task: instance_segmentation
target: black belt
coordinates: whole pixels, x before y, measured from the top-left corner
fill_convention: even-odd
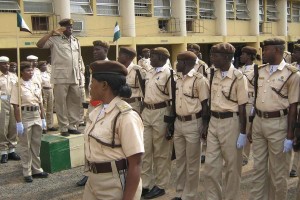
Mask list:
[[[184,122],[185,121],[192,121],[192,120],[200,118],[202,114],[203,113],[199,112],[198,113],[190,115],[183,116],[177,115],[177,119]]]
[[[233,117],[233,114],[236,112],[217,112],[211,111],[211,115],[216,118],[222,119],[229,118]],[[239,114],[237,113],[236,113],[237,115]]]
[[[112,169],[111,162],[107,162],[103,163],[89,163],[89,171],[95,173],[95,174],[102,173],[107,173],[112,172]],[[115,161],[116,166],[118,171],[122,170],[127,169],[127,159],[123,159],[121,160]]]
[[[157,109],[164,108],[170,105],[171,104],[167,101],[168,102],[163,102],[155,104],[150,104],[144,103],[144,106],[149,109],[153,110]]]
[[[256,113],[259,117],[264,118],[276,118],[287,115],[288,114],[288,110],[286,109],[280,111],[268,112],[264,112],[257,109],[256,108]]]
[[[52,87],[43,87],[42,89],[48,90],[52,89]]]
[[[131,98],[128,98],[122,99],[128,103],[133,103],[138,101],[142,101],[142,98],[140,97],[135,97]]]
[[[23,111],[38,111],[39,110],[39,106],[22,106],[21,109]]]

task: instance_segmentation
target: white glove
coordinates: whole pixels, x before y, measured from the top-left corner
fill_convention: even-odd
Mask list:
[[[18,135],[23,135],[24,133],[24,127],[22,123],[23,122],[18,122],[17,124],[16,122],[17,131]]]
[[[245,134],[240,133],[237,141],[237,148],[240,149],[244,147],[246,143],[247,137],[247,135]]]
[[[46,122],[46,120],[44,119],[42,119],[42,129],[45,130],[47,125]]]
[[[283,152],[288,152],[292,150],[293,140],[287,139],[285,139],[284,142],[284,148]]]

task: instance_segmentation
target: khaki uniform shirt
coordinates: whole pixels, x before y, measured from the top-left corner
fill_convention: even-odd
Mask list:
[[[202,108],[201,102],[209,98],[209,87],[208,80],[201,74],[192,69],[184,78],[182,74],[178,74],[178,77],[176,85],[176,114],[182,116],[194,114],[199,112],[203,109]]]
[[[1,100],[8,100],[11,94],[12,87],[18,82],[18,77],[14,74],[10,72],[9,71],[7,75],[4,75],[0,70],[0,84]]]
[[[142,58],[138,61],[138,65],[140,66],[147,71],[149,71],[152,67],[150,63],[150,58],[146,59],[147,58]]]
[[[41,72],[42,85],[42,89],[44,87],[51,87],[52,89],[52,86],[50,82],[50,75],[46,70],[45,72]]]
[[[171,82],[169,78],[170,76],[170,70],[169,65],[166,64],[157,71],[156,70],[158,69],[153,68],[149,71],[146,73],[145,84],[145,97],[144,102],[148,104],[154,104],[167,101],[171,99],[172,98],[171,89]]]
[[[206,72],[208,68],[208,65],[203,61],[198,58],[197,57],[196,63],[194,67],[195,71],[200,73],[203,74],[205,73],[203,72]]]
[[[113,133],[112,135],[113,124],[116,116],[120,111],[117,105],[125,105],[130,107],[130,105],[125,102],[118,97],[115,97],[102,112],[103,104],[95,108],[89,115],[89,121],[88,119],[84,135],[85,143],[85,151],[86,159],[90,162],[94,162],[98,163],[111,161],[118,160],[140,153],[144,152],[143,138],[143,134],[144,128],[142,121],[138,114],[134,110],[125,111],[118,117],[116,125],[115,144],[120,144],[123,146],[113,148],[103,145],[98,142],[93,138],[90,135],[106,143],[111,144]]]
[[[30,81],[26,81],[26,82],[22,79],[20,79],[20,84],[21,88],[20,92],[21,96],[21,106],[39,106],[40,103],[42,103],[42,96],[41,91],[40,84],[31,79]],[[18,84],[14,84],[12,88],[10,103],[12,104],[19,105],[19,101],[18,96],[19,93]]]
[[[217,112],[238,112],[238,106],[244,104],[248,102],[248,89],[246,77],[242,75],[242,73],[238,70],[233,67],[232,63],[229,69],[225,78],[222,78],[221,71],[218,69],[216,69],[213,80],[211,88],[211,110]],[[237,103],[231,101],[227,99],[224,95],[224,93],[227,97],[229,94],[230,89],[231,85],[235,78],[237,78],[237,79],[233,85],[231,93],[230,99],[234,101],[237,101]]]
[[[51,83],[56,84],[75,84],[73,83],[79,84],[80,74],[80,69],[79,62],[81,62],[80,49],[80,45],[78,41],[74,36],[70,36],[70,39],[64,36],[51,36],[45,44],[43,48],[51,49],[51,63],[52,67],[51,78]]]
[[[128,66],[127,71],[128,69],[128,75],[126,77],[126,83],[130,86],[132,93],[131,98],[136,97],[143,97],[142,90],[140,89],[139,80],[137,75],[136,70],[139,70],[143,79],[145,78],[146,72],[143,68],[137,65],[135,65],[132,63]]]
[[[270,65],[268,64],[260,67],[259,69],[258,86],[258,90],[256,104],[256,109],[266,112],[270,112],[282,110],[288,108],[290,104],[294,103],[299,102],[300,89],[299,87],[300,83],[300,79],[299,72],[293,74],[288,80],[281,91],[281,95],[282,94],[289,97],[287,99],[280,96],[274,91],[273,92],[272,87],[278,91],[282,86],[292,72],[288,68],[286,63],[283,59],[277,69],[277,70],[270,75]]]
[[[253,104],[254,102],[254,63],[251,65],[247,65],[247,66],[245,65],[240,68],[240,70],[244,75],[247,79],[248,87],[248,95],[249,99],[248,103]]]

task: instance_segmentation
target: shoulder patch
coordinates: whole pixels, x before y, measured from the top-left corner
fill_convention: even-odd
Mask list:
[[[129,104],[124,101],[121,101],[116,104],[116,105],[122,114],[123,113],[127,112],[131,110],[132,110],[132,108]]]
[[[133,69],[136,70],[140,70],[142,68],[138,65],[133,65]]]
[[[204,77],[203,76],[201,73],[197,72],[196,73],[195,71],[194,76],[200,79]]]
[[[236,69],[234,71],[234,75],[238,78],[236,79],[241,79],[243,76],[242,72],[240,70]]]
[[[294,73],[298,72],[298,68],[296,66],[288,64],[287,66],[286,64],[287,69],[288,69],[293,73]]]

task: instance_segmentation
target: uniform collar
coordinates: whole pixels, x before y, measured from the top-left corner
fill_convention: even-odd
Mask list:
[[[129,72],[133,69],[134,63],[132,61],[128,67],[127,68],[128,73]]]
[[[283,59],[280,64],[279,64],[277,69],[280,70],[281,70],[285,67],[286,63],[284,59]]]
[[[227,77],[231,79],[233,78],[233,75],[235,67],[234,67],[232,63],[227,72],[226,78]],[[219,73],[218,74],[219,78],[223,79],[222,78],[222,74],[221,76],[222,71],[219,69],[217,69],[215,70],[221,72]]]
[[[118,102],[121,101],[121,98],[117,96],[108,104],[108,105],[105,110],[105,113],[108,113],[112,111],[115,107]]]

